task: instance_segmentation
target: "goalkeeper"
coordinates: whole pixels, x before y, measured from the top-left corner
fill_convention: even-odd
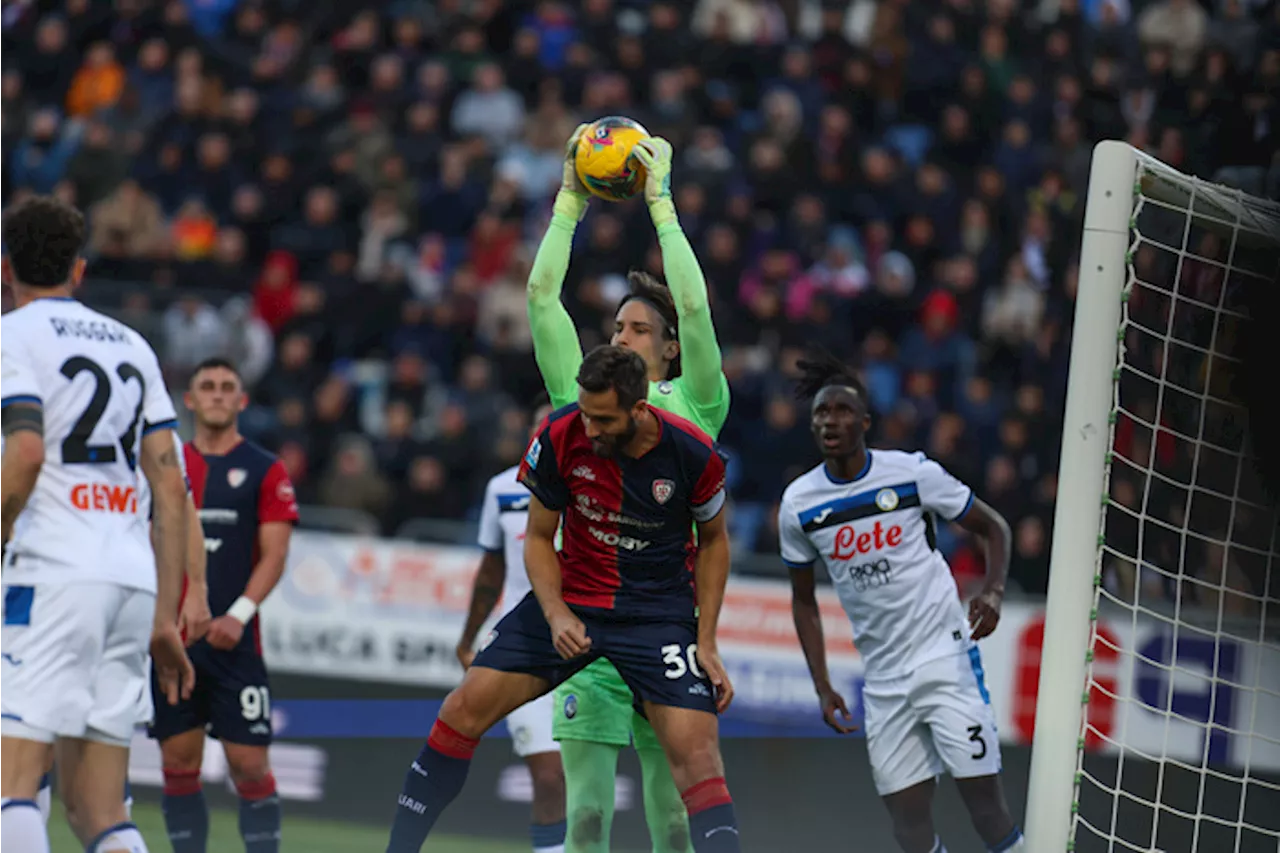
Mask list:
[[[670,191],[672,147],[665,139],[651,138],[638,142],[633,154],[647,169],[644,194],[660,243],[668,285],[639,270],[628,273],[631,291],[618,308],[612,343],[639,353],[649,366],[649,403],[692,421],[713,437],[719,434],[729,409],[729,390],[711,316],[705,280],[691,246],[679,224]],[[642,768],[645,815],[655,853],[684,853],[690,849],[686,809],[672,779],[667,760],[649,723],[633,709],[633,694],[610,662],[600,659],[556,690],[553,735],[560,743],[566,783],[567,853],[608,853],[617,762],[621,749],[633,740]],[[559,408],[577,400],[576,376],[583,357],[577,331],[561,300],[561,289],[568,267],[573,235],[587,208],[588,194],[576,173],[572,157],[585,124],[578,127],[568,143],[562,187],[556,197],[551,222],[539,248],[528,283],[528,306],[536,358],[553,406]]]

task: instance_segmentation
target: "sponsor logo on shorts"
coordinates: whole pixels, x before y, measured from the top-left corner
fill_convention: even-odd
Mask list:
[[[669,479],[655,479],[652,484],[652,493],[655,500],[660,504],[664,504],[668,502],[675,492],[675,483]]]
[[[710,696],[709,690],[703,682],[697,682],[688,688],[688,693],[692,695],[697,695],[706,697]]]
[[[233,488],[238,488],[247,480],[247,470],[240,468],[233,468],[228,471],[227,476],[228,484]]]
[[[563,707],[563,714],[566,719],[572,719],[576,716],[578,709],[578,700],[575,694],[569,694],[565,699]]]

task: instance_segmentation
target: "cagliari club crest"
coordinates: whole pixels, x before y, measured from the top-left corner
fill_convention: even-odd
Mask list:
[[[237,488],[243,484],[247,477],[247,470],[240,468],[233,468],[228,471],[227,476],[227,481],[232,488]]]
[[[652,493],[655,500],[660,504],[664,504],[668,502],[674,493],[675,489],[675,483],[669,479],[655,479],[652,484]]]

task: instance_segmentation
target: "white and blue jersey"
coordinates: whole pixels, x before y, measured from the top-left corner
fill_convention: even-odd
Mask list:
[[[836,480],[822,464],[795,479],[783,493],[778,521],[782,560],[792,569],[807,568],[820,559],[825,564],[840,600],[854,627],[855,644],[864,659],[867,680],[903,677],[930,660],[953,654],[967,654],[972,646],[968,625],[948,563],[934,546],[933,515],[946,522],[961,519],[973,502],[973,491],[924,454],[877,450],[868,452],[866,467],[851,481]]]

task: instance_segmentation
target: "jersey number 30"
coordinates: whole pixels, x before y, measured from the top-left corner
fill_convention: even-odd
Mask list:
[[[83,372],[89,372],[95,380],[93,396],[61,446],[61,462],[69,464],[108,464],[118,461],[116,446],[112,444],[90,445],[89,440],[106,410],[111,394],[111,383],[106,371],[96,362],[84,356],[74,356],[62,364],[61,373],[71,381]],[[139,401],[132,420],[124,434],[119,437],[118,442],[129,468],[136,469],[136,446],[145,393],[145,381],[141,372],[128,362],[119,364],[116,373],[124,383],[136,379],[140,388]]]

